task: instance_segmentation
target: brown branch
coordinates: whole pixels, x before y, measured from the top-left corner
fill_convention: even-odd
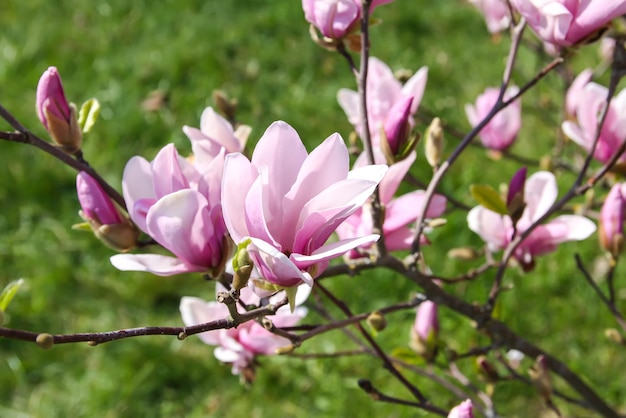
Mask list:
[[[59,148],[40,138],[35,135],[27,129],[9,112],[0,104],[0,116],[8,122],[18,133],[4,132],[0,135],[0,139],[31,145],[49,154],[60,161],[79,172],[83,171],[87,173],[96,180],[110,197],[122,208],[126,211],[126,205],[124,199],[121,194],[106,182],[82,157],[78,158],[74,158]]]

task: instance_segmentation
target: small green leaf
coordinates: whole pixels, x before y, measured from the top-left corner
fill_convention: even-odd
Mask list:
[[[293,287],[284,288],[288,299],[289,305],[292,314],[294,312],[296,305],[296,295],[298,288],[297,286],[293,286]]]
[[[80,109],[78,118],[78,122],[83,134],[87,134],[91,130],[98,118],[100,111],[100,105],[97,99],[93,98],[83,103]]]
[[[498,192],[490,186],[486,185],[470,185],[470,191],[474,199],[482,206],[492,211],[502,215],[508,215],[508,208]]]
[[[92,232],[92,229],[89,223],[85,222],[81,223],[75,224],[71,227],[73,230],[86,231]]]
[[[424,359],[412,350],[408,348],[399,347],[392,350],[391,355],[394,358],[409,364],[416,365],[424,365]]]
[[[9,304],[21,286],[25,282],[22,278],[9,283],[2,291],[0,294],[0,311],[5,312]]]

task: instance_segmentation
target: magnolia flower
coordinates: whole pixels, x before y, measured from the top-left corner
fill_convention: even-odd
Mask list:
[[[467,219],[469,228],[476,233],[487,243],[490,250],[495,251],[506,248],[514,238],[513,234],[520,234],[527,230],[531,225],[548,211],[555,201],[558,193],[556,178],[552,173],[543,171],[536,173],[529,177],[525,184],[524,195],[525,209],[515,228],[510,217],[501,215],[482,206],[474,207],[468,214]],[[537,227],[522,242],[515,251],[514,256],[526,272],[534,267],[534,257],[555,251],[558,244],[568,241],[584,240],[592,234],[596,228],[593,222],[585,217],[577,215],[561,215],[544,224]]]
[[[588,68],[581,72],[574,80],[570,86],[566,94],[565,102],[565,106],[566,114],[570,117],[575,117],[578,105],[580,103],[583,96],[583,90],[586,85],[590,82],[593,75],[593,70]]]
[[[487,148],[502,151],[510,147],[514,142],[521,127],[521,104],[520,100],[516,100],[495,115],[483,128],[478,134],[483,145]],[[478,96],[475,105],[466,104],[465,109],[470,124],[474,127],[478,125],[491,111],[496,103],[499,96],[500,90],[496,88],[487,88],[484,93]],[[514,96],[520,91],[517,87],[513,86],[507,89],[504,96],[504,101]]]
[[[605,106],[608,93],[608,88],[589,81],[582,89],[576,90],[571,95],[570,103],[576,103],[575,107],[568,103],[568,107],[575,108],[577,122],[563,121],[562,126],[563,133],[589,152],[593,145],[600,116]],[[603,163],[607,163],[626,139],[626,88],[612,99],[608,108],[607,113],[594,154],[594,158]],[[626,161],[626,156],[622,155],[618,161],[622,162]]]
[[[578,43],[601,29],[614,18],[626,13],[626,1],[619,0],[511,0],[511,4],[527,21],[529,25],[543,41],[559,46],[570,46]]]
[[[417,216],[425,202],[425,192],[421,190],[413,191],[394,199],[393,197],[405,175],[409,170],[416,158],[416,153],[412,152],[407,158],[395,164],[391,165],[379,185],[379,191],[381,202],[384,206],[384,213],[383,232],[387,249],[392,251],[409,249],[415,237],[414,230],[409,225],[415,222]],[[370,234],[373,228],[371,206],[366,204],[351,215],[337,229],[337,233],[340,239],[348,239]],[[445,210],[446,200],[444,196],[434,195],[426,213],[426,218],[435,218],[441,216]],[[366,249],[372,246],[371,242],[354,249],[350,253],[350,257],[355,258],[367,256]],[[355,169],[367,166],[366,156],[363,152],[354,165]],[[375,148],[375,159],[378,164],[385,161],[381,151]],[[423,234],[421,238],[423,244],[429,243]]]
[[[174,146],[170,144],[163,148],[151,163],[139,156],[132,158],[126,165],[123,176],[123,192],[130,216],[137,226],[165,248],[172,252],[176,257],[154,254],[128,254],[112,256],[111,263],[120,270],[148,271],[154,274],[166,276],[188,272],[202,272],[207,271],[211,274],[218,274],[223,268],[229,253],[226,243],[226,231],[220,203],[222,174],[224,162],[224,149],[207,164],[201,164],[203,159],[196,159],[193,164],[179,156]]]
[[[232,374],[239,374],[247,370],[253,370],[255,357],[259,355],[275,355],[277,349],[291,345],[289,340],[272,333],[257,322],[253,320],[244,323],[235,328],[214,330],[198,334],[199,338],[206,344],[215,346],[214,355],[220,362],[232,364]],[[207,302],[199,298],[186,296],[181,299],[180,306],[181,317],[186,327],[228,318],[230,316],[226,304],[215,302]],[[268,317],[276,327],[287,327],[296,325],[307,313],[307,309],[299,306],[292,313],[287,306],[283,306],[272,316]],[[253,293],[249,288],[242,288],[240,294],[240,301],[247,305],[260,305],[260,298]],[[298,305],[302,304],[309,295],[308,286],[302,286],[308,289],[300,289],[296,303]],[[284,291],[269,298],[269,303],[276,303],[283,299]],[[216,286],[216,293],[227,291],[219,282]],[[238,310],[243,313],[243,308],[238,305]]]
[[[126,217],[122,216],[113,202],[98,183],[98,182],[85,172],[80,172],[77,176],[76,183],[77,195],[82,209],[79,213],[82,218],[89,224],[97,237],[108,246],[118,251],[127,251],[136,246],[139,231]]]
[[[246,244],[250,258],[264,280],[278,286],[289,287],[302,283],[313,284],[313,279],[325,269],[330,259],[337,257],[358,246],[376,241],[380,237],[371,235],[325,244],[338,225],[358,209],[372,193],[388,169],[385,165],[368,166],[349,172],[349,158],[347,149],[340,135],[333,134],[314,150],[309,155],[296,132],[288,123],[279,121],[272,124],[266,131],[256,146],[251,160],[239,153],[230,154],[226,158],[222,191],[222,203],[226,225],[233,240],[239,245]]]
[[[388,150],[392,157],[400,154],[410,137],[410,133],[412,126],[412,122],[411,109],[413,100],[413,96],[407,96],[395,103],[389,111],[383,125],[384,139],[388,146]]]
[[[183,126],[183,131],[191,141],[194,158],[197,159],[200,165],[209,164],[212,159],[219,155],[222,149],[227,153],[238,152],[242,152],[245,146],[251,128],[243,124],[234,130],[231,124],[225,119],[214,111],[212,107],[207,107],[203,112],[201,116],[200,129],[188,126]]]
[[[473,405],[471,400],[467,399],[460,404],[454,407],[449,413],[448,418],[474,418],[473,411]]]
[[[36,98],[36,106],[38,115],[41,122],[49,133],[54,141],[64,150],[69,153],[76,153],[80,148],[82,140],[82,134],[77,122],[75,108],[69,104],[66,98],[59,73],[55,67],[49,67],[43,74],[40,79],[37,87]]]
[[[490,33],[496,33],[505,30],[509,27],[511,20],[509,9],[506,0],[469,0],[483,15]]]
[[[324,37],[332,39],[341,39],[358,27],[362,12],[361,0],[302,0],[302,5],[305,15],[305,19],[319,30]],[[371,4],[371,12],[376,7],[385,3],[389,3],[394,0],[374,0]]]
[[[599,225],[599,233],[600,243],[604,249],[610,252],[616,257],[623,247],[624,235],[624,218],[626,214],[626,183],[618,183],[612,187],[603,204],[600,212]]]
[[[370,57],[367,84],[368,118],[371,137],[375,145],[379,145],[379,137],[390,112],[397,103],[412,97],[409,113],[409,123],[412,128],[414,123],[413,116],[417,111],[423,95],[427,79],[427,67],[423,67],[416,73],[403,85],[397,80],[389,67],[377,58]],[[346,114],[350,123],[354,125],[355,129],[359,135],[363,136],[362,123],[362,118],[360,114],[359,97],[358,92],[347,89],[340,89],[337,95],[338,102]]]

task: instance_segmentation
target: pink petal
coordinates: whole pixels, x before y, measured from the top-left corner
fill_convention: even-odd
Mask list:
[[[147,212],[147,208],[138,212],[135,206],[137,201],[148,199],[155,200],[156,196],[153,186],[152,170],[149,162],[142,157],[136,156],[127,161],[123,174],[122,188],[125,201],[131,218],[140,229],[146,232],[145,217]]]
[[[546,213],[556,200],[558,194],[558,190],[555,176],[549,172],[538,172],[530,176],[526,182],[525,189],[525,199],[526,207],[521,222],[524,224],[533,222]]]
[[[468,214],[467,219],[469,229],[478,234],[489,246],[492,251],[503,249],[509,243],[511,230],[510,219],[504,217],[481,206],[477,206],[470,210]]]
[[[208,247],[208,240],[212,239],[221,241],[221,237],[213,236],[213,226],[208,212],[206,198],[194,190],[184,189],[166,196],[153,205],[148,214],[147,225],[150,235],[158,242],[188,263],[193,265],[209,267],[221,258],[219,254],[216,258],[210,251]]]
[[[190,265],[177,258],[155,254],[117,254],[110,258],[112,265],[119,270],[124,271],[142,271],[161,276],[167,276],[176,275],[189,272],[200,272],[206,269],[203,267]]]
[[[417,71],[404,85],[402,88],[402,93],[405,97],[409,96],[413,96],[413,101],[411,107],[410,113],[415,114],[421,102],[425,89],[427,81],[428,72],[428,68],[424,66]]]
[[[246,194],[258,176],[258,171],[250,162],[246,157],[238,153],[226,155],[222,185],[222,207],[227,228],[233,240],[237,243],[241,242],[243,238],[250,235],[246,222],[245,207]]]
[[[412,151],[405,159],[390,166],[387,172],[381,181],[379,187],[380,199],[383,204],[388,204],[396,193],[397,189],[415,161],[416,157],[416,152]]]
[[[187,326],[197,325],[227,318],[229,314],[227,307],[223,303],[213,302],[206,302],[200,298],[184,296],[181,299],[179,308],[183,322]],[[204,343],[210,345],[220,345],[220,334],[223,330],[214,330],[197,334]]]
[[[293,286],[303,282],[311,286],[313,285],[313,278],[307,273],[303,272],[284,254],[271,245],[261,240],[255,238],[251,238],[251,243],[248,247],[248,251],[253,258],[256,266],[260,273],[263,279],[275,284],[287,287]]]
[[[306,255],[295,253],[291,253],[290,258],[301,268],[306,268],[311,265],[338,257],[357,247],[374,243],[381,237],[375,234],[367,235],[367,236],[333,242],[322,246],[318,248],[310,255]]]

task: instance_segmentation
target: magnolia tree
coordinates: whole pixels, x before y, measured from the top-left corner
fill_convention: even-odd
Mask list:
[[[172,335],[182,340],[194,335],[213,348],[215,357],[246,382],[253,383],[260,356],[294,355],[310,340],[337,329],[349,335],[358,352],[378,359],[391,376],[407,389],[405,397],[398,397],[364,375],[357,385],[376,402],[393,403],[447,417],[498,416],[499,405],[491,397],[499,382],[513,379],[534,387],[547,408],[559,415],[563,404],[574,405],[590,415],[617,417],[620,412],[566,364],[566,360],[517,334],[498,316],[507,274],[516,269],[531,276],[541,256],[556,251],[562,243],[592,239],[595,231],[610,262],[604,287],[599,286],[581,256],[572,261],[617,325],[607,333],[616,344],[624,344],[626,321],[618,304],[613,274],[623,246],[626,186],[618,180],[626,159],[626,91],[616,92],[626,64],[620,17],[626,13],[626,0],[470,0],[484,16],[489,32],[509,38],[510,50],[499,86],[489,86],[464,110],[472,129],[464,133],[440,118],[420,112],[420,102],[428,86],[425,66],[400,82],[386,63],[369,55],[370,25],[375,22],[376,9],[392,0],[303,0],[303,28],[309,25],[313,41],[347,63],[355,78],[356,89],[342,88],[336,96],[355,132],[350,149],[340,134],[333,133],[308,152],[295,129],[287,121],[276,121],[257,135],[236,119],[236,107],[224,97],[203,111],[199,127],[182,127],[191,144],[193,155],[181,156],[173,144],[165,145],[151,160],[136,155],[127,161],[120,192],[88,164],[80,143],[96,122],[99,106],[94,98],[77,109],[65,96],[59,73],[53,66],[44,71],[37,87],[36,112],[53,143],[37,137],[3,106],[0,114],[14,130],[0,133],[0,138],[35,146],[77,171],[76,188],[84,227],[118,254],[111,257],[112,268],[164,276],[194,273],[215,282],[215,298],[204,300],[192,294],[180,300],[181,327],[147,327],[101,332],[57,335],[0,327],[2,337],[31,341],[44,348],[66,343],[88,342],[91,346],[125,338],[153,335]],[[567,162],[556,151],[549,162],[531,166],[509,152],[523,124],[521,98],[548,74],[566,67],[575,51],[601,39],[612,63],[608,86],[596,83],[591,68],[573,79],[560,71],[570,86],[562,100],[560,131],[578,147],[579,159]],[[415,294],[368,312],[352,312],[350,298],[339,299],[326,285],[336,277],[381,268],[414,285]],[[495,184],[468,184],[477,206],[468,208],[459,197],[441,193],[452,166],[461,161],[470,145],[485,148],[495,171],[499,160],[511,159],[519,166],[500,191]],[[427,237],[433,229],[445,229],[449,211],[464,211],[467,228],[484,240],[484,248],[443,248]],[[462,353],[445,347],[438,316],[457,315],[471,320],[485,345],[468,344]],[[380,339],[392,312],[415,310],[415,324],[405,330],[409,354],[385,351]],[[482,260],[481,266],[456,277],[446,277],[430,268],[424,247],[441,256]],[[524,42],[551,57],[534,77],[511,81],[520,47]],[[454,285],[479,280],[490,285],[481,302],[462,298]],[[457,401],[443,404],[420,387],[425,380],[432,380]],[[0,298],[0,307],[5,311],[20,282],[8,285]],[[430,179],[416,179],[410,169],[418,164],[433,167]],[[559,191],[556,178],[565,170],[575,173],[575,181]],[[456,363],[470,357],[476,364],[476,375],[463,374]],[[322,313],[325,323],[307,323],[307,307]],[[459,137],[452,152],[444,156],[444,136]],[[413,190],[397,195],[402,182],[412,185]],[[583,204],[568,205],[575,197],[588,196]],[[335,357],[355,354],[351,351],[324,354]],[[420,133],[418,118],[429,126]],[[341,317],[329,313],[338,307]]]

